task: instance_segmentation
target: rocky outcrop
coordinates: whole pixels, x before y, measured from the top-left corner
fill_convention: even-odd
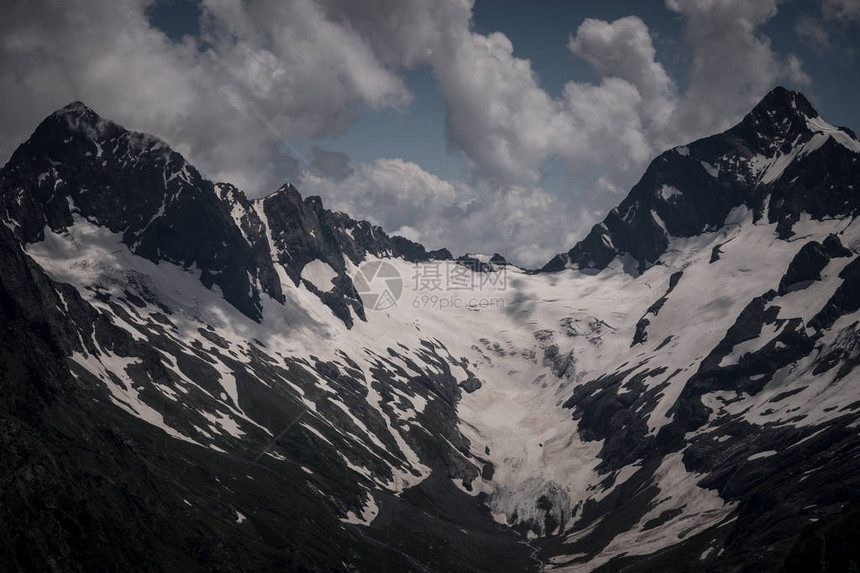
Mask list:
[[[785,274],[780,281],[778,291],[780,295],[802,288],[807,284],[820,279],[820,273],[830,261],[830,256],[820,242],[810,241],[804,245],[792,261]]]

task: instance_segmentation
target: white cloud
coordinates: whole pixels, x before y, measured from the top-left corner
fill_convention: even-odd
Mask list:
[[[540,88],[529,61],[514,57],[512,43],[504,34],[496,33],[486,36],[465,31],[458,43],[434,54],[433,67],[447,105],[447,133],[452,143],[463,149],[479,171],[499,183],[536,183],[540,177],[540,168],[549,157],[569,143],[574,136],[571,123],[565,115],[562,102],[556,101]]]
[[[572,173],[591,165],[608,168],[612,177],[620,176],[624,184],[629,184],[633,176],[656,151],[655,142],[650,136],[671,116],[675,87],[663,68],[654,59],[654,49],[644,23],[637,18],[624,18],[611,23],[587,19],[570,43],[571,50],[592,62],[605,76],[600,84],[571,83],[565,86],[563,98],[554,99],[541,87],[529,61],[514,56],[512,42],[503,34],[477,35],[464,26],[451,44],[434,51],[430,59],[447,106],[447,132],[450,142],[465,151],[477,173],[500,186],[522,185],[533,186],[540,180],[542,167],[553,158],[562,158]]]
[[[771,48],[769,39],[759,32],[759,27],[777,14],[776,0],[666,0],[669,9],[682,15],[686,23],[686,38],[694,55],[690,77],[690,86],[680,110],[680,122],[683,131],[700,134],[723,129],[736,120],[740,112],[749,108],[776,82],[782,71],[782,64]]]
[[[456,201],[458,194],[453,185],[423,170],[416,164],[397,159],[378,159],[371,163],[360,165],[357,171],[339,182],[307,172],[302,180],[300,189],[306,194],[323,196],[327,207],[336,210],[344,211],[355,217],[365,218],[391,231],[409,225],[424,233],[427,228],[418,223],[437,214]]]
[[[590,62],[601,77],[597,83],[569,82],[561,98],[553,98],[541,87],[529,61],[515,57],[511,41],[502,34],[478,35],[461,23],[446,35],[450,43],[432,50],[429,58],[447,105],[447,131],[450,142],[465,151],[477,173],[502,187],[514,185],[535,186],[547,162],[562,158],[579,188],[596,189],[598,176],[618,187],[630,188],[651,158],[666,148],[711,134],[736,122],[781,78],[795,85],[808,85],[810,80],[797,56],[779,57],[758,29],[777,13],[775,0],[668,0],[667,7],[685,18],[686,41],[693,57],[689,88],[682,95],[658,59],[648,27],[637,16],[608,21],[585,19],[567,44],[572,54]]]
[[[326,13],[336,21],[344,22],[357,31],[372,44],[381,60],[389,65],[413,68],[427,64],[445,52],[444,48],[458,42],[469,29],[472,16],[473,0],[364,0],[360,2],[353,0],[320,0]]]
[[[570,139],[565,155],[574,170],[592,165],[612,166],[604,177],[626,179],[631,175],[635,176],[652,155],[654,151],[645,130],[639,109],[643,99],[636,86],[621,78],[606,77],[597,85],[573,82],[565,84],[564,97],[568,115],[577,137]]]
[[[242,2],[238,0],[204,0],[208,25],[205,39],[213,45],[212,53],[217,54],[224,71],[232,76],[238,84],[248,89],[256,102],[268,108],[270,102],[277,102],[277,110],[287,121],[286,126],[292,136],[326,133],[332,116],[340,116],[343,108],[355,102],[362,102],[374,109],[399,106],[409,102],[410,97],[401,79],[378,60],[368,41],[349,26],[330,20],[318,3],[308,0]]]
[[[569,243],[585,231],[594,221],[540,188],[520,186],[512,186],[501,190],[484,185],[473,186],[460,182],[448,182],[428,173],[416,164],[398,159],[378,159],[371,163],[360,165],[352,175],[338,182],[312,174],[306,174],[301,182],[300,189],[308,194],[321,195],[327,208],[348,212],[353,216],[369,220],[389,231],[422,243],[429,248],[449,247],[458,255],[467,251],[491,253],[499,250],[512,261],[529,266],[542,266],[558,249],[557,245]]]
[[[151,132],[167,140],[213,178],[227,178],[258,195],[282,182],[291,158],[280,153],[280,141],[341,132],[356,118],[355,106],[361,104],[373,109],[406,106],[411,97],[401,78],[376,58],[368,41],[349,27],[328,20],[319,5],[308,0],[244,3],[237,0],[206,0],[205,49],[190,41],[176,45],[148,24],[143,0],[85,3],[60,0],[12,0],[4,4],[0,27],[0,80],[5,89],[0,94],[3,139],[0,155],[7,157],[45,115],[74,99],[81,99],[98,112],[129,127]]]
[[[571,37],[568,47],[572,53],[587,60],[604,76],[621,78],[635,86],[641,97],[641,114],[645,120],[659,127],[669,120],[673,111],[677,88],[661,64],[655,60],[656,53],[648,28],[642,20],[634,15],[609,22],[587,18],[579,28],[575,37]]]
[[[387,228],[416,233],[434,246],[449,245],[455,250],[496,250],[528,260],[568,248],[572,231],[581,231],[599,209],[636,181],[650,158],[669,146],[712,133],[736,121],[780,77],[801,85],[810,81],[797,57],[777,55],[760,29],[777,11],[775,0],[667,0],[667,7],[683,18],[692,59],[689,87],[683,94],[659,62],[647,25],[635,16],[609,22],[585,19],[569,40],[570,53],[591,63],[600,76],[595,83],[569,82],[557,98],[543,89],[530,61],[516,56],[511,40],[502,33],[478,34],[472,28],[472,0],[254,0],[204,0],[201,39],[174,43],[149,25],[145,11],[155,0],[120,0],[92,3],[57,0],[8,0],[0,20],[0,156],[7,156],[47,112],[79,98],[107,117],[164,138],[211,177],[231,181],[254,195],[263,194],[303,169],[306,192],[327,194],[358,216],[373,216]],[[366,110],[407,109],[412,98],[401,76],[405,70],[430,66],[446,105],[446,133],[450,146],[464,150],[471,170],[461,182],[444,182],[411,163],[389,159],[365,164],[352,171],[347,158],[319,149],[303,165],[298,153],[285,153],[288,143],[344,132]],[[537,186],[548,166],[563,161],[570,176],[570,195],[552,195]],[[844,0],[824,0],[824,10],[850,18],[857,3]],[[547,236],[545,221],[553,221],[553,231]]]

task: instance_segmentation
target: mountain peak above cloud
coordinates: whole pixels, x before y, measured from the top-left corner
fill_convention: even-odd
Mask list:
[[[766,216],[769,222],[778,222],[781,237],[791,236],[793,226],[804,213],[815,219],[859,212],[860,201],[850,190],[849,182],[858,178],[856,157],[860,150],[860,142],[850,130],[835,127],[824,121],[801,93],[778,87],[768,93],[741,122],[726,131],[662,153],[650,165],[624,201],[591,230],[588,236],[569,251],[556,256],[544,266],[543,271],[556,271],[567,267],[598,270],[605,268],[618,257],[631,256],[633,272],[640,272],[657,261],[667,248],[670,237],[690,237],[720,229],[733,208],[744,206],[754,211],[756,220]]]

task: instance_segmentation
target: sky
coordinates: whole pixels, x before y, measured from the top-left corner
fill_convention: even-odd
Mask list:
[[[659,152],[729,128],[776,84],[802,91],[827,121],[860,131],[860,0],[100,0],[5,0],[0,7],[0,158],[3,163],[46,115],[72,101],[81,100],[105,118],[164,139],[212,180],[232,182],[252,197],[266,196],[289,180],[305,195],[321,195],[326,206],[375,223],[432,248],[448,247],[454,254],[499,252],[516,263],[536,268],[572,245],[622,199]]]

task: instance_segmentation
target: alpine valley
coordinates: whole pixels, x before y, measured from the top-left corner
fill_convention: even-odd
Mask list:
[[[478,571],[856,571],[860,565],[860,144],[852,131],[827,124],[801,94],[776,87],[733,129],[660,154],[625,198],[585,239],[537,271],[518,268],[499,255],[453,256],[383,232],[380,228],[325,209],[318,197],[303,198],[289,183],[263,199],[251,199],[231,184],[210,182],[160,139],[123,129],[77,101],[46,117],[0,173],[0,571]],[[454,301],[425,280],[433,270],[453,271],[471,290]],[[392,288],[376,310],[361,295],[381,279]]]

